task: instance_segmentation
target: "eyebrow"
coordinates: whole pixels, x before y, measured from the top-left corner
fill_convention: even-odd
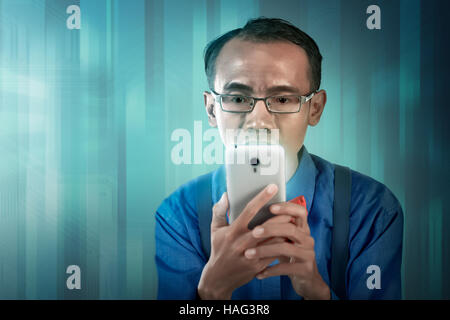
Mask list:
[[[253,93],[253,88],[249,86],[242,83],[236,82],[229,82],[224,86],[223,90],[226,91],[237,90],[249,93]],[[267,93],[269,94],[277,92],[288,92],[296,94],[300,94],[298,88],[292,86],[286,85],[281,85],[279,86],[274,86],[267,89]]]

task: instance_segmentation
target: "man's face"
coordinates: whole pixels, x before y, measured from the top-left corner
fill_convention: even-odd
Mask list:
[[[289,94],[306,95],[310,94],[309,63],[306,53],[301,47],[289,42],[257,43],[234,38],[225,44],[216,60],[216,70],[214,86],[214,90],[220,94],[241,94],[260,98],[275,95]],[[287,157],[291,158],[297,154],[303,144],[308,125],[315,125],[319,122],[326,100],[325,91],[321,91],[311,100],[303,104],[299,113],[283,114],[269,113],[263,101],[258,101],[252,112],[240,114],[224,112],[214,98],[211,93],[204,92],[205,104],[211,126],[218,127],[223,142],[227,143],[225,129],[240,129],[244,130],[257,129],[279,129],[280,144],[285,148]]]

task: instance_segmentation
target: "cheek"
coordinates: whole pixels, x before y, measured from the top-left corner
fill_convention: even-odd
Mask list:
[[[306,132],[307,122],[304,116],[300,113],[295,115],[286,115],[287,117],[279,119],[278,127],[280,130],[280,143],[287,149],[291,152],[297,152],[303,144],[304,139]]]
[[[226,113],[220,110],[216,113],[217,125],[220,135],[222,139],[223,143],[226,143],[225,139],[226,137],[226,133],[227,129],[237,129],[242,128],[245,118],[245,116],[241,115]]]

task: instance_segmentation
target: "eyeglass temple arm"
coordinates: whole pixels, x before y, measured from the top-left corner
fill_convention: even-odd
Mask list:
[[[318,92],[316,91],[312,92],[310,95],[306,96],[305,97],[305,102],[309,101],[315,94],[316,93]]]

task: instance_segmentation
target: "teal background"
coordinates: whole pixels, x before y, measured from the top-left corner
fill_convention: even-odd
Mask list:
[[[154,261],[154,213],[160,202],[182,183],[218,167],[204,164],[173,165],[169,153],[176,143],[170,140],[173,129],[186,128],[193,134],[194,120],[202,121],[203,129],[208,127],[201,93],[207,89],[202,53],[206,43],[220,34],[244,25],[247,20],[261,15],[287,19],[308,33],[316,40],[324,57],[322,87],[328,92],[328,101],[320,125],[309,129],[305,144],[311,152],[331,161],[349,166],[386,184],[400,200],[405,214],[403,265],[403,294],[405,299],[450,299],[450,244],[449,199],[448,141],[450,133],[447,123],[449,116],[447,99],[449,66],[448,33],[449,1],[389,0],[366,1],[312,0],[285,1],[217,0],[150,1],[138,0],[0,0],[0,299],[156,299],[157,277]],[[66,290],[66,270],[71,263],[81,267],[82,290]],[[81,6],[81,30],[68,30],[66,8],[74,3]],[[381,30],[368,30],[366,8],[373,3],[381,7]]]

